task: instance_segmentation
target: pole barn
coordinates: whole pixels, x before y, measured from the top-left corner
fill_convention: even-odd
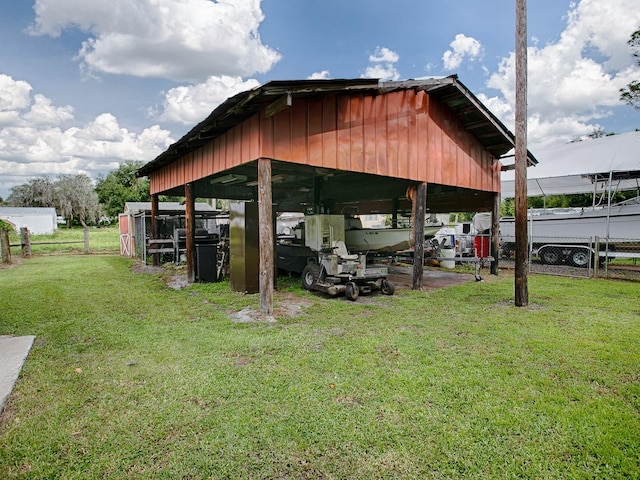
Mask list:
[[[413,224],[418,225],[424,213],[496,211],[500,192],[501,158],[514,147],[514,136],[454,75],[446,78],[385,82],[374,79],[274,81],[229,98],[181,139],[138,171],[138,176],[149,176],[152,195],[177,195],[187,198],[187,205],[195,198],[217,198],[259,202],[260,246],[260,309],[266,313],[272,312],[273,258],[273,217],[277,212],[340,213],[346,208],[357,207],[360,214],[412,212]],[[414,288],[421,288],[422,262],[414,262]],[[527,154],[530,165],[537,163],[533,155]],[[187,236],[193,235],[187,222]]]

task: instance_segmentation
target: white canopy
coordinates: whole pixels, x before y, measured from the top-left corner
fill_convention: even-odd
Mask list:
[[[636,131],[573,143],[549,145],[532,151],[540,163],[527,169],[527,196],[540,196],[556,194],[591,193],[595,190],[599,192],[605,189],[611,176],[612,179],[611,189],[626,190],[640,188],[640,132]],[[514,170],[501,173],[501,198],[515,197]]]

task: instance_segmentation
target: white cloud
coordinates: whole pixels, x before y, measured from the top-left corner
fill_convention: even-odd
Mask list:
[[[56,107],[51,104],[51,100],[41,94],[34,95],[34,101],[30,108],[22,117],[27,124],[40,127],[47,126],[55,126],[73,119],[73,107],[70,106]]]
[[[36,0],[34,8],[37,17],[29,32],[39,35],[59,36],[64,29],[77,29],[92,35],[83,42],[77,58],[89,73],[100,72],[148,77],[168,78],[177,81],[199,82],[211,76],[226,75],[241,76],[267,72],[281,57],[276,51],[262,44],[257,28],[264,19],[259,0],[219,0],[215,2],[207,0]]]
[[[0,114],[15,119],[11,124],[0,124],[0,189],[8,191],[11,187],[25,182],[34,177],[84,173],[93,177],[117,168],[120,163],[127,160],[151,160],[173,143],[170,132],[155,125],[137,134],[121,127],[115,117],[108,113],[101,114],[87,124],[79,126],[72,125],[74,118],[71,106],[55,107],[47,97],[39,94],[25,96],[25,92],[31,92],[32,88],[27,82],[14,80],[6,75],[0,75],[2,86],[2,107]]]
[[[369,61],[373,63],[398,63],[399,57],[397,53],[385,47],[377,47],[374,54],[369,56]]]
[[[444,69],[451,70],[458,69],[464,60],[471,61],[478,59],[482,56],[482,47],[479,41],[472,37],[468,37],[463,34],[457,34],[454,39],[450,44],[451,49],[444,52],[443,57]]]
[[[399,55],[395,52],[385,47],[381,47],[377,46],[374,54],[369,56],[369,60],[372,64],[367,67],[361,78],[378,78],[382,80],[397,80],[401,77],[395,65],[399,60]]]
[[[188,86],[182,86],[173,88],[166,93],[162,112],[159,117],[161,120],[188,124],[193,124],[203,120],[220,104],[230,97],[238,93],[258,87],[259,83],[255,78],[244,81],[239,77],[219,76],[221,77],[211,77],[204,83]]]
[[[9,112],[27,107],[30,103],[30,93],[32,88],[30,84],[24,81],[16,81],[11,77],[4,74],[0,74],[0,113],[5,112]]]
[[[314,80],[319,80],[332,78],[330,76],[330,72],[327,70],[322,70],[324,71],[316,72],[312,73],[311,75],[307,77],[307,79]]]
[[[529,143],[542,144],[555,140],[570,140],[577,136],[588,134],[599,126],[597,121],[611,115],[611,108],[622,105],[619,99],[619,89],[640,76],[640,69],[634,62],[627,42],[631,34],[640,24],[640,15],[635,0],[618,0],[614,2],[602,2],[594,0],[583,0],[578,4],[572,4],[567,19],[567,26],[557,42],[541,46],[536,45],[528,48],[528,85]],[[486,85],[500,91],[501,97],[488,98],[483,96],[482,100],[509,126],[513,127],[515,94],[515,56],[512,52],[509,57],[502,58],[497,72],[491,74]]]

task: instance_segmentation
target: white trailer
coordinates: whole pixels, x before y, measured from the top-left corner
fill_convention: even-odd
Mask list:
[[[579,267],[587,267],[597,252],[601,262],[609,258],[640,258],[640,196],[630,200],[609,206],[578,209],[531,209],[528,218],[528,230],[532,254],[537,255],[542,263],[551,264],[567,263]],[[503,256],[509,257],[515,249],[515,217],[503,217],[500,221],[500,242]]]

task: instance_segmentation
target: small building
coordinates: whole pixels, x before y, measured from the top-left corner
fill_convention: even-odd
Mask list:
[[[0,219],[8,221],[15,226],[16,230],[25,227],[33,234],[53,234],[57,228],[57,216],[55,208],[41,207],[0,207]]]

